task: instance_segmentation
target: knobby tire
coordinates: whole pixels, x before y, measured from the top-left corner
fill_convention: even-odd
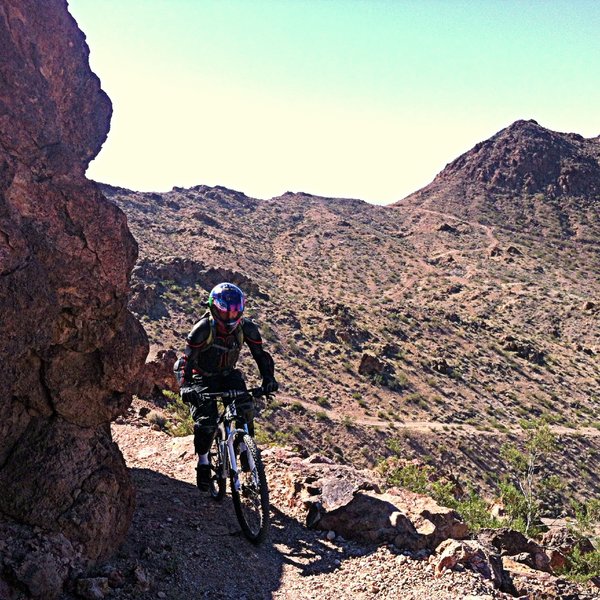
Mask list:
[[[224,497],[226,493],[226,480],[224,472],[225,466],[224,461],[224,457],[220,456],[219,449],[219,444],[222,439],[221,431],[218,430],[209,452],[209,461],[211,469],[211,478],[209,488],[211,497],[217,501],[221,501]]]
[[[263,541],[268,533],[270,520],[269,513],[269,495],[266,477],[259,451],[253,438],[249,434],[237,436],[234,444],[236,459],[238,465],[241,487],[239,492],[234,489],[233,475],[231,480],[232,497],[236,515],[245,536],[252,542],[257,544]],[[241,464],[240,451],[240,444],[242,440],[253,459],[255,467],[254,472],[243,472]]]

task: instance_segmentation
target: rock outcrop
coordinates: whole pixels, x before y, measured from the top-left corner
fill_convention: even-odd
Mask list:
[[[177,357],[177,352],[173,349],[163,349],[158,351],[154,357],[146,363],[140,377],[139,386],[135,393],[141,398],[158,399],[162,395],[162,391],[167,391],[176,392],[180,389],[173,370]]]
[[[449,538],[462,539],[468,535],[468,527],[454,510],[439,505],[431,498],[402,489],[394,488],[382,494],[372,472],[360,471],[348,466],[338,465],[317,455],[302,459],[299,454],[281,449],[273,449],[262,454],[273,482],[271,493],[275,502],[289,515],[313,528],[331,530],[347,539],[370,544],[390,543],[399,549],[412,551],[433,550],[444,540]]]
[[[144,331],[127,309],[128,278],[137,256],[137,246],[127,227],[125,216],[84,175],[90,160],[97,154],[108,132],[112,106],[88,64],[88,48],[64,1],[0,0],[0,286],[2,358],[0,392],[0,590],[16,586],[34,596],[50,598],[58,594],[71,568],[110,554],[125,536],[133,512],[134,494],[121,453],[111,439],[108,422],[126,409],[130,401],[130,386],[148,351]]]

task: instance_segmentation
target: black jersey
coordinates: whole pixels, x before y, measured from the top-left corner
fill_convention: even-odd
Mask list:
[[[251,320],[244,318],[235,330],[231,333],[225,334],[218,332],[214,319],[209,315],[205,315],[194,326],[187,337],[187,343],[185,354],[187,358],[184,369],[184,381],[190,382],[193,374],[197,374],[207,377],[226,374],[232,371],[235,367],[244,343],[248,346],[263,378],[272,378],[274,374],[274,363],[272,357],[263,348],[263,342],[257,325]]]

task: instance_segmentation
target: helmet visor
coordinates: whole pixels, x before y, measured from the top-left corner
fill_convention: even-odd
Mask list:
[[[215,306],[216,317],[220,320],[224,322],[231,322],[238,321],[242,316],[244,308],[241,304],[230,305],[226,307],[221,307],[215,301],[214,308]]]
[[[234,328],[240,321],[242,317],[244,309],[244,302],[224,302],[215,298],[213,305],[213,313],[215,317],[229,329]]]

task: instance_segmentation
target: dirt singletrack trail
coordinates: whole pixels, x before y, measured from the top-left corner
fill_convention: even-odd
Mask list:
[[[415,207],[414,210],[431,214],[469,225],[474,228],[482,228],[489,241],[489,243],[486,249],[489,252],[493,248],[499,244],[499,242],[494,233],[494,227],[486,225],[476,221],[470,221],[450,214],[419,207]],[[480,251],[480,249],[476,249],[470,252],[475,252]]]
[[[498,430],[489,430],[466,423],[447,423],[438,421],[420,420],[409,420],[399,421],[383,420],[376,417],[361,416],[352,418],[352,423],[362,426],[380,428],[391,427],[395,429],[406,430],[422,434],[458,431],[473,435],[498,435]],[[290,403],[300,404],[307,410],[314,412],[323,412],[330,420],[344,423],[349,416],[347,411],[341,412],[332,407],[326,408],[314,402],[310,402],[283,394],[279,394],[279,398]],[[588,437],[600,437],[600,430],[591,427],[573,428],[557,425],[551,425],[550,430],[557,435],[580,435]],[[521,427],[507,427],[508,432],[518,436],[524,432]]]
[[[325,532],[310,530],[272,506],[270,536],[262,545],[254,546],[241,535],[229,494],[220,504],[195,488],[193,479],[195,462],[192,436],[174,438],[161,431],[129,422],[112,425],[113,438],[121,447],[137,490],[137,506],[129,534],[117,557],[104,570],[122,581],[111,593],[111,598],[148,600],[158,598],[173,600],[196,598],[261,600],[266,599],[293,600],[390,598],[456,600],[470,597],[507,598],[474,573],[449,571],[441,578],[434,578],[433,565],[428,560],[394,552],[387,547],[359,545],[339,538],[328,540]],[[270,481],[272,496],[278,482]],[[76,598],[67,594],[64,600]]]

